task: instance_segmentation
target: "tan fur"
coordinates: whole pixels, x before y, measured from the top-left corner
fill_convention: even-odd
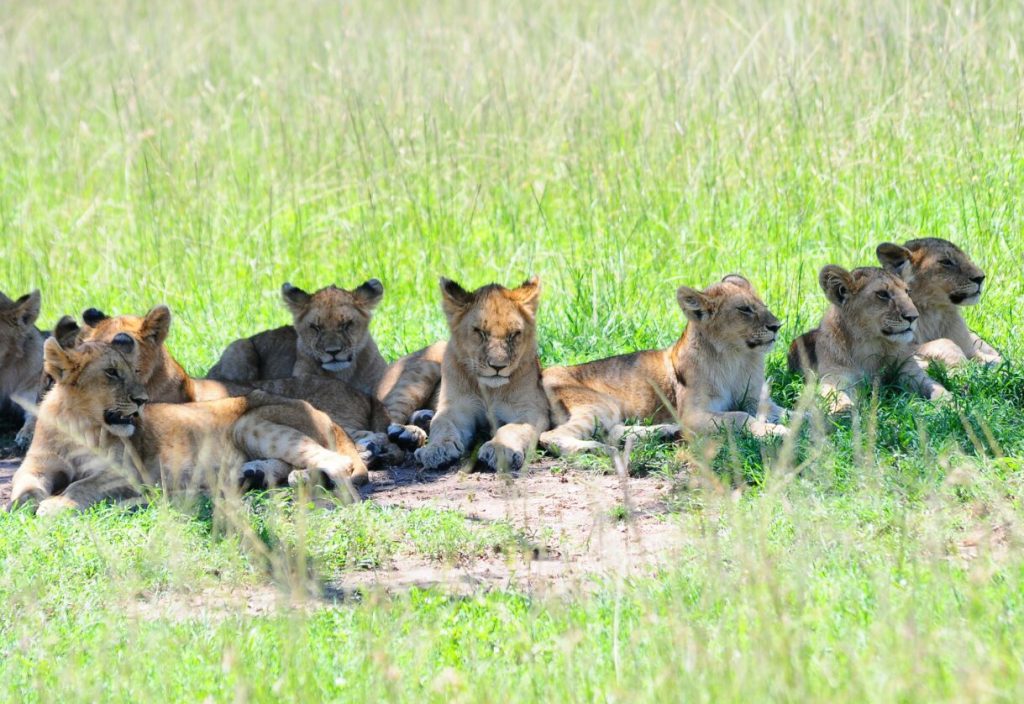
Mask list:
[[[513,471],[522,467],[541,433],[549,426],[549,409],[541,384],[541,372],[538,358],[535,319],[540,290],[539,282],[535,277],[512,291],[494,283],[469,293],[453,281],[441,279],[443,307],[452,334],[444,354],[437,412],[432,424],[428,444],[416,451],[416,460],[427,469],[443,469],[457,463],[472,446],[479,432],[485,429],[489,439],[481,446],[477,456],[478,463],[492,470]]]
[[[40,513],[85,508],[104,499],[138,495],[143,485],[160,485],[169,491],[221,491],[238,487],[247,461],[277,460],[281,467],[322,472],[342,487],[350,487],[351,481],[366,475],[366,468],[344,431],[307,403],[256,392],[248,396],[201,403],[147,405],[146,387],[135,368],[131,338],[121,338],[110,343],[86,342],[66,351],[52,338],[44,347],[46,372],[58,381],[41,405],[36,433],[26,458],[13,479],[12,504],[36,502]],[[270,477],[273,484],[285,477]]]
[[[898,275],[908,284],[911,297],[920,314],[915,333],[915,340],[918,344],[917,355],[924,365],[930,360],[942,361],[951,367],[972,359],[987,364],[996,364],[1002,361],[1001,355],[978,335],[968,328],[959,307],[975,305],[980,300],[985,274],[963,251],[949,241],[936,238],[925,238],[908,241],[903,246],[884,242],[875,251],[884,268]]]
[[[36,290],[13,301],[0,292],[0,422],[13,424],[16,428],[25,423],[31,424],[31,414],[25,412],[20,402],[30,404],[37,398],[42,378],[42,347],[46,335],[35,327],[41,304],[40,292]],[[19,434],[20,439],[24,433],[24,428]]]
[[[85,324],[78,336],[77,340],[110,342],[120,334],[128,334],[135,342],[133,361],[152,401],[162,403],[179,403],[214,400],[248,394],[254,390],[260,390],[277,395],[306,401],[327,414],[353,438],[358,441],[370,440],[386,451],[390,460],[401,460],[401,451],[389,445],[386,434],[389,418],[384,406],[374,397],[362,392],[339,380],[320,377],[297,377],[240,383],[191,378],[184,369],[170,354],[164,345],[172,319],[167,306],[157,306],[144,317],[130,316],[108,317],[98,311],[88,311],[86,316],[94,325]]]
[[[828,399],[830,413],[836,414],[849,411],[853,405],[852,393],[860,382],[879,378],[888,374],[905,383],[921,395],[932,400],[948,395],[947,390],[929,377],[914,361],[914,332],[920,315],[908,293],[906,283],[892,273],[873,267],[858,268],[851,272],[833,265],[822,268],[818,282],[831,304],[819,327],[795,339],[789,350],[789,367],[795,371],[814,372],[819,378],[819,392]]]
[[[570,367],[554,367],[544,370],[543,381],[556,427],[540,436],[540,444],[554,454],[610,450],[609,445],[592,438],[597,435],[614,444],[626,433],[672,438],[680,434],[679,421],[688,433],[715,431],[722,427],[747,428],[758,437],[785,435],[788,429],[777,423],[785,412],[765,395],[764,359],[774,342],[780,325],[745,278],[733,274],[701,292],[681,286],[676,297],[689,321],[680,339],[670,348],[637,352]],[[659,425],[629,427],[622,424],[627,419],[646,419]]]
[[[351,290],[342,289],[332,285],[310,294],[287,283],[282,288],[282,296],[293,317],[293,325],[266,331],[231,343],[209,373],[207,378],[231,381],[249,381],[307,375],[314,375],[339,379],[366,393],[374,395],[384,403],[392,422],[405,426],[414,410],[433,408],[432,401],[436,401],[445,343],[437,343],[399,359],[389,366],[378,349],[369,328],[373,312],[383,296],[383,285],[374,278]],[[423,432],[411,425],[409,431],[417,435]]]

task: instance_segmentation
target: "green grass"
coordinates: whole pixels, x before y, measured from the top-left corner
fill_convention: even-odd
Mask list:
[[[130,314],[167,302],[177,316],[168,346],[192,373],[203,373],[232,339],[289,320],[277,294],[281,284],[351,286],[376,275],[387,290],[372,327],[386,356],[394,357],[445,335],[436,281],[442,273],[470,286],[540,275],[544,289],[539,321],[543,363],[573,362],[672,342],[683,324],[672,293],[679,284],[705,285],[734,270],[748,276],[781,319],[784,342],[815,324],[826,303],[815,282],[821,264],[871,265],[875,244],[929,234],[955,240],[988,272],[990,284],[981,305],[966,311],[969,323],[1012,360],[994,370],[937,371],[958,399],[939,409],[885,387],[852,420],[799,441],[792,462],[748,438],[715,438],[682,451],[638,447],[638,469],[672,479],[671,507],[685,548],[658,578],[609,579],[570,599],[508,590],[455,598],[433,590],[260,615],[136,614],[125,605],[145,595],[344,583],[358,569],[386,567],[401,553],[455,564],[496,550],[514,553],[526,543],[508,524],[480,524],[445,511],[360,508],[309,512],[260,498],[225,523],[209,506],[185,509],[162,502],[132,513],[108,508],[47,523],[20,513],[0,516],[0,698],[23,701],[386,699],[411,701],[640,700],[1019,701],[1024,687],[1020,480],[1024,435],[1020,324],[1024,113],[1022,109],[1024,9],[1015,2],[693,2],[567,3],[429,2],[274,3],[14,2],[0,16],[0,290],[12,295],[43,289],[43,325],[91,306]],[[794,406],[804,390],[778,349],[768,363],[777,397]],[[960,543],[995,530],[970,560]]]

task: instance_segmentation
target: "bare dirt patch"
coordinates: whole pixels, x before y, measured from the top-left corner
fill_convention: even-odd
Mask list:
[[[590,471],[566,470],[551,460],[541,460],[515,476],[487,473],[428,473],[406,466],[372,472],[372,483],[362,489],[363,498],[383,505],[409,509],[428,507],[459,512],[472,521],[507,521],[524,539],[523,551],[489,554],[451,564],[429,559],[411,550],[397,554],[385,567],[373,570],[346,572],[324,586],[322,598],[304,602],[306,607],[337,602],[362,592],[394,592],[414,588],[439,587],[458,595],[497,589],[514,589],[534,594],[563,593],[589,589],[598,579],[650,575],[671,562],[684,539],[683,531],[665,505],[672,484],[662,476],[624,477]],[[227,596],[215,590],[190,594],[145,594],[132,609],[142,615],[161,613],[232,612],[237,593]],[[247,612],[260,613],[292,602],[277,589],[268,585],[242,597]],[[11,478],[20,460],[0,460],[0,506],[9,500]]]
[[[460,512],[472,520],[509,522],[533,547],[519,554],[487,556],[456,565],[438,564],[413,555],[399,556],[388,569],[345,575],[343,587],[401,588],[443,585],[458,591],[512,587],[529,591],[560,592],[586,586],[596,577],[649,575],[671,561],[682,541],[683,531],[669,513],[665,501],[671,487],[663,477],[623,477],[584,471],[560,470],[554,461],[540,461],[514,477],[483,473],[423,473],[404,467],[375,473],[366,497],[383,505],[413,508],[426,506]]]

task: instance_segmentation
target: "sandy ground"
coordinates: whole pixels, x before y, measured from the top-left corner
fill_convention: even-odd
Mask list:
[[[662,477],[622,477],[586,471],[560,470],[555,460],[541,460],[514,477],[489,473],[428,473],[406,466],[371,472],[372,483],[362,490],[364,499],[385,505],[411,509],[425,506],[456,511],[475,521],[508,521],[525,539],[523,551],[517,554],[492,554],[450,565],[409,552],[399,555],[382,569],[347,572],[334,581],[320,586],[321,598],[301,602],[308,606],[359,598],[368,593],[391,593],[415,587],[440,587],[456,595],[510,588],[534,594],[558,594],[588,589],[599,580],[651,574],[672,560],[683,540],[683,532],[664,506],[670,483]],[[144,616],[173,613],[192,614],[199,605],[206,612],[260,613],[295,602],[279,589],[269,585],[265,588],[146,596],[130,608]],[[16,459],[0,460],[0,506],[7,503],[10,493],[10,479],[18,463]]]

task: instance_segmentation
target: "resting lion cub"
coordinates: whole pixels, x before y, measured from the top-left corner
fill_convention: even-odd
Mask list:
[[[95,309],[88,309],[83,315],[84,328],[78,331],[77,341],[110,341],[122,333],[129,335],[135,343],[133,357],[139,374],[153,402],[178,403],[213,400],[244,395],[258,389],[272,394],[306,401],[325,412],[355,440],[376,442],[381,450],[386,449],[387,441],[385,434],[389,420],[383,405],[375,398],[357,390],[345,383],[334,379],[302,377],[238,383],[192,378],[167,350],[165,344],[172,320],[170,310],[161,304],[142,317],[129,315],[110,317]]]
[[[39,315],[41,302],[40,293],[36,290],[13,301],[0,292],[0,421],[14,424],[18,428],[24,421],[28,426],[28,436],[21,432],[16,443],[21,444],[22,437],[31,437],[31,416],[23,412],[14,397],[31,401],[36,398],[42,378],[43,344],[46,335],[34,326]]]
[[[954,367],[970,358],[986,364],[999,364],[1003,359],[995,349],[967,327],[959,307],[978,304],[986,274],[963,251],[949,241],[936,238],[925,238],[907,241],[903,246],[885,242],[877,247],[876,253],[884,268],[898,275],[908,284],[911,297],[920,314],[915,333],[915,340],[918,344],[917,355],[924,360],[933,359]]]
[[[282,288],[282,298],[293,316],[293,324],[270,330],[231,343],[207,376],[211,379],[243,382],[308,375],[336,378],[378,398],[383,402],[393,423],[399,426],[391,430],[392,437],[408,449],[421,445],[426,439],[425,431],[410,423],[416,410],[432,407],[440,376],[445,343],[437,343],[401,358],[389,365],[382,356],[370,332],[369,326],[373,312],[383,297],[384,287],[378,279],[371,279],[350,291],[331,285],[311,294],[286,282]]]
[[[212,490],[239,485],[251,460],[280,474],[268,478],[270,484],[279,483],[293,467],[300,472],[319,471],[351,492],[350,477],[366,475],[366,468],[344,431],[306,403],[256,392],[248,396],[201,403],[146,405],[149,397],[130,360],[135,341],[124,333],[110,343],[86,342],[71,350],[65,350],[52,338],[44,345],[44,367],[56,384],[41,404],[35,436],[25,460],[13,478],[12,503],[38,502],[38,513],[51,513],[67,509],[83,509],[104,499],[136,496],[141,486],[159,484],[169,491],[188,489]]]
[[[914,361],[914,339],[919,313],[908,293],[906,283],[895,275],[876,267],[857,268],[851,272],[834,265],[827,265],[819,272],[819,284],[831,304],[818,328],[805,333],[792,343],[787,358],[792,371],[814,372],[819,378],[819,393],[828,399],[830,413],[837,414],[849,411],[853,405],[851,395],[859,382],[887,375],[894,376],[925,397],[933,400],[948,395],[948,391],[928,376]]]
[[[781,323],[765,306],[747,279],[731,275],[702,291],[683,286],[677,290],[677,300],[689,321],[679,340],[667,349],[642,351],[569,367],[554,367],[544,370],[543,382],[557,427],[540,435],[540,443],[547,451],[558,454],[611,450],[608,444],[592,439],[596,432],[614,444],[627,431],[670,438],[680,435],[677,419],[688,432],[709,432],[724,427],[749,429],[757,437],[785,435],[789,430],[778,422],[785,411],[766,398],[763,410],[759,410],[765,381],[764,358],[774,343]],[[629,418],[649,419],[661,425],[628,428],[622,424]]]
[[[444,311],[452,334],[443,358],[439,403],[427,445],[415,451],[416,460],[426,469],[439,470],[455,465],[471,449],[478,433],[485,431],[490,438],[481,446],[477,456],[477,463],[490,470],[515,471],[522,467],[536,443],[538,435],[549,426],[549,409],[541,384],[541,371],[538,357],[535,319],[540,293],[539,279],[534,278],[511,290],[496,284],[487,285],[469,293],[452,280],[440,280]]]

